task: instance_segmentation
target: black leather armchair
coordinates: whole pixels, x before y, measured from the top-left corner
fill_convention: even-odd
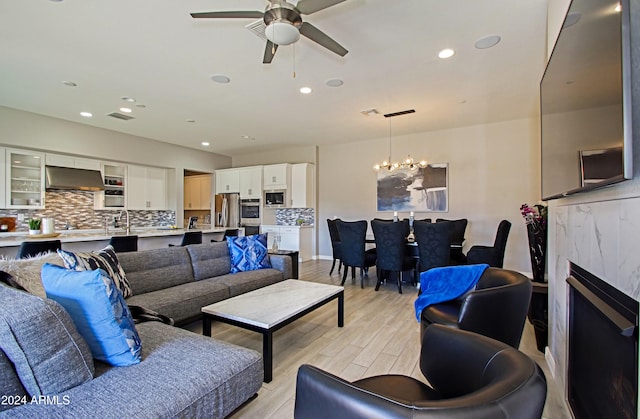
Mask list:
[[[309,365],[302,365],[298,370],[294,416],[298,419],[334,418],[349,419],[425,418],[488,419],[541,419],[546,396],[546,380],[543,373],[534,361],[519,351],[495,340],[476,334],[432,324],[427,330],[422,343],[419,367],[431,386],[410,377],[398,375],[384,375],[365,378],[352,383]]]
[[[506,250],[506,245],[511,226],[510,222],[506,220],[502,220],[499,224],[493,246],[489,246],[475,245],[470,248],[466,256],[466,264],[474,264],[485,263],[493,267],[502,268],[503,266],[504,255]]]
[[[469,331],[481,334],[503,342],[513,347],[518,348],[521,338],[531,297],[532,289],[531,281],[526,277],[518,272],[497,268],[487,268],[480,278],[474,291],[468,293],[460,299],[435,304],[427,307],[421,312],[421,334],[424,335],[426,327],[434,323]]]

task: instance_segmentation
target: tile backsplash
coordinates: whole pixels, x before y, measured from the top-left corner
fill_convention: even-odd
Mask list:
[[[306,225],[313,225],[315,220],[314,208],[277,208],[276,211],[276,224],[281,225],[296,225],[299,218]]]
[[[111,226],[113,218],[119,216],[120,210],[94,210],[94,193],[82,191],[47,191],[45,197],[46,208],[34,210],[16,209],[8,209],[0,210],[0,216],[17,217],[18,213],[24,215],[24,221],[16,221],[16,230],[28,230],[27,220],[31,218],[38,218],[49,217],[54,218],[56,231],[65,229],[67,221],[73,226],[80,229],[95,229],[104,228],[105,218],[109,218]],[[146,227],[176,224],[176,215],[174,211],[129,210],[130,224],[134,227]]]

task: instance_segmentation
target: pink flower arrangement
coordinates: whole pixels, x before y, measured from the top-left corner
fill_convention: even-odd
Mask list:
[[[522,204],[520,208],[521,213],[524,219],[526,224],[538,224],[545,227],[547,220],[547,206],[542,204],[538,204],[531,206],[527,204]]]

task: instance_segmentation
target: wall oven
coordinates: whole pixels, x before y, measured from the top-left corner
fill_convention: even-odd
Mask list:
[[[287,195],[286,190],[273,190],[264,192],[265,200],[265,207],[288,207],[287,202]]]
[[[241,219],[241,224],[246,225],[260,225],[260,199],[242,199],[240,203]]]

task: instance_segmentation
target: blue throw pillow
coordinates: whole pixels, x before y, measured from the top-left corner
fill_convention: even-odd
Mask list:
[[[90,271],[76,271],[45,263],[42,268],[42,281],[48,298],[55,300],[68,311],[79,332],[88,343],[94,358],[115,366],[126,366],[139,363],[141,358],[141,341],[135,328],[133,319],[121,293],[115,285],[113,280],[101,269]]]
[[[229,250],[231,262],[231,273],[261,269],[266,268],[271,268],[270,260],[268,255],[267,240],[266,234],[257,234],[259,235],[231,237],[227,236],[227,243]]]

